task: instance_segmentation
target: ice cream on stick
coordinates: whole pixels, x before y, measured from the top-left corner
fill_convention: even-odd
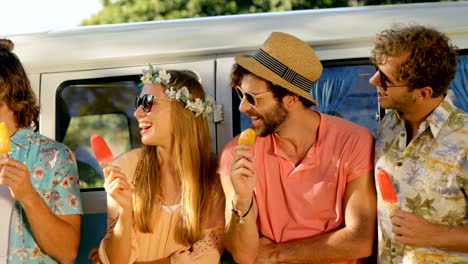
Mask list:
[[[4,122],[0,122],[0,154],[7,154],[10,150],[11,148],[10,137],[8,129]]]
[[[393,203],[397,203],[399,201],[398,200],[395,188],[393,183],[390,177],[384,169],[380,168],[377,173],[377,179],[380,191],[381,194],[384,201]]]
[[[238,139],[238,144],[246,144],[250,145],[254,144],[256,137],[256,133],[254,129],[250,128],[248,128],[241,133]]]
[[[105,166],[114,159],[113,155],[110,149],[107,144],[104,140],[100,135],[95,134],[91,136],[90,140],[91,146],[98,162],[101,167]]]

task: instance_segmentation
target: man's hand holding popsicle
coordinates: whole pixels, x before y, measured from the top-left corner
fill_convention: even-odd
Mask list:
[[[0,184],[7,186],[10,190],[12,197],[21,203],[36,193],[31,184],[31,182],[28,168],[21,162],[9,157],[7,153],[11,150],[10,135],[7,127],[4,122],[0,122]]]
[[[0,222],[0,262],[6,261],[8,249],[8,245],[10,224],[10,218],[12,210],[14,203],[14,199],[10,196],[10,191],[7,186],[3,186],[3,184],[0,184],[0,211],[1,215]],[[8,151],[11,149],[9,133],[5,123],[1,122],[0,125],[0,159],[8,158]],[[4,181],[0,177],[0,182]]]
[[[391,203],[394,208],[391,213],[391,219],[393,227],[393,231],[395,235],[395,240],[403,243],[407,241],[401,241],[402,234],[398,230],[402,229],[402,225],[404,225],[402,217],[404,215],[408,216],[407,219],[411,219],[408,217],[414,217],[419,218],[420,216],[415,215],[411,213],[405,212],[398,208],[398,199],[395,187],[389,175],[383,168],[379,168],[377,172],[377,177],[378,185],[382,198],[386,202]],[[404,248],[407,246],[405,244]]]
[[[234,149],[233,163],[231,167],[231,181],[234,191],[232,199],[232,206],[233,212],[239,216],[239,221],[240,225],[244,222],[243,217],[248,213],[252,206],[253,202],[253,191],[255,187],[257,178],[255,172],[255,161],[253,151],[253,147],[256,137],[256,132],[252,128],[248,128],[239,135],[238,144]]]

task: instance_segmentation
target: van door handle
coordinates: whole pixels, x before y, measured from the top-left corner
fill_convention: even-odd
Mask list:
[[[219,123],[224,120],[224,110],[223,105],[215,105],[213,115],[213,119],[214,123]]]

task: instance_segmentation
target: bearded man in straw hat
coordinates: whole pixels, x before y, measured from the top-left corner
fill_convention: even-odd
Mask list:
[[[367,129],[340,118],[323,114],[309,108],[317,103],[311,96],[310,90],[315,89],[314,83],[321,75],[322,65],[311,47],[300,39],[285,33],[273,32],[253,56],[240,55],[236,57],[231,76],[231,83],[241,99],[239,110],[252,118],[252,126],[258,136],[253,145],[237,144],[237,137],[226,144],[221,154],[219,171],[226,198],[226,226],[224,240],[225,246],[231,253],[235,261],[241,263],[359,263],[359,259],[369,256],[372,251],[376,214],[376,197],[373,179],[373,137]]]

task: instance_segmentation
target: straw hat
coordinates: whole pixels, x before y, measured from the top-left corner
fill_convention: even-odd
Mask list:
[[[235,60],[238,64],[252,73],[276,85],[278,85],[316,104],[319,104],[312,97],[310,92],[314,84],[321,74],[323,69],[321,62],[315,54],[312,48],[305,42],[289,34],[281,32],[273,32],[254,55],[240,55],[235,57]]]

